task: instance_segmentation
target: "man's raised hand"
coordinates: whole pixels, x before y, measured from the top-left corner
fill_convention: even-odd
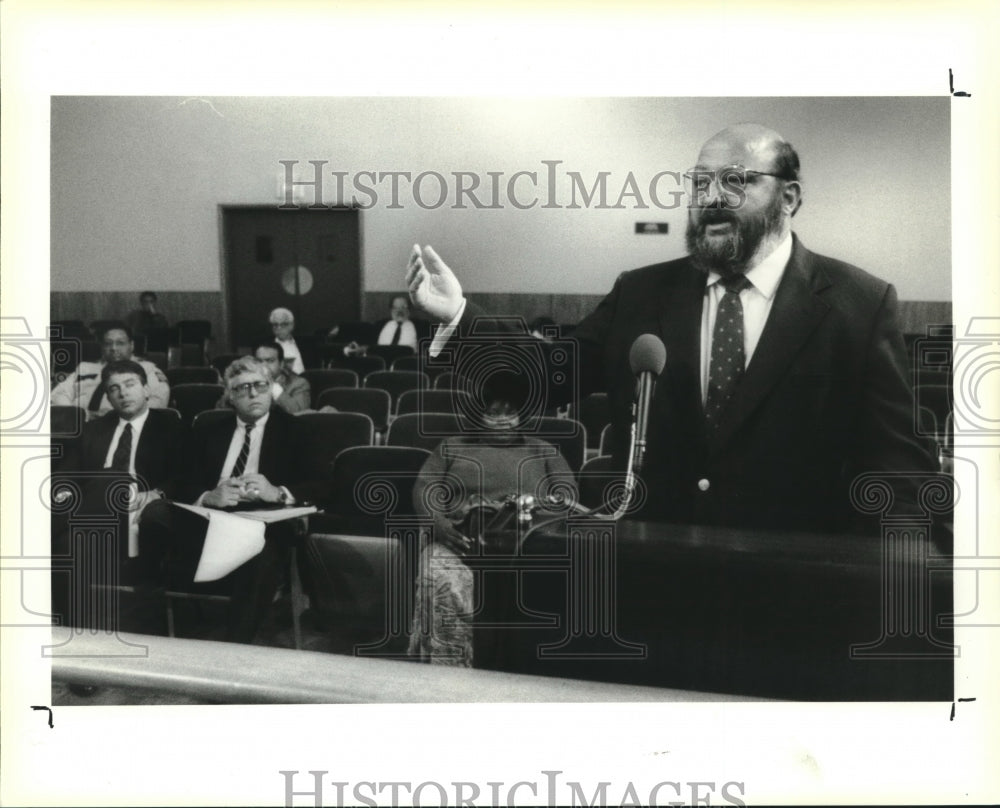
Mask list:
[[[429,245],[421,249],[415,243],[407,266],[406,281],[412,303],[438,322],[450,323],[458,313],[464,300],[460,283],[450,269]]]

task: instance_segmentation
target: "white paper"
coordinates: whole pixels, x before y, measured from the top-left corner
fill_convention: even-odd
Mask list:
[[[250,519],[237,515],[196,506],[173,503],[207,518],[209,523],[202,552],[194,578],[194,582],[207,582],[221,579],[263,550],[265,543],[265,523],[255,519]]]

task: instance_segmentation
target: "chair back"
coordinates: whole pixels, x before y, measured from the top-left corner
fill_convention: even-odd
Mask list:
[[[462,434],[462,429],[458,415],[444,413],[413,413],[397,416],[390,425],[385,441],[386,445],[421,448],[432,452],[445,437]]]
[[[574,404],[570,406],[569,413],[570,418],[577,420],[585,426],[588,436],[587,449],[598,449],[602,430],[611,421],[611,412],[607,394],[603,392],[596,392],[582,398],[578,405]]]
[[[400,358],[413,357],[415,352],[412,347],[404,345],[368,345],[367,354],[371,356],[378,356],[384,359],[388,366],[396,360]]]
[[[434,389],[461,389],[459,385],[456,382],[457,378],[454,372],[450,371],[441,371],[434,378]]]
[[[167,369],[166,376],[171,387],[182,384],[200,383],[209,384],[217,384],[221,383],[220,375],[214,367],[196,366],[180,366]]]
[[[313,408],[319,408],[318,399],[321,393],[327,389],[334,387],[359,387],[358,374],[351,370],[341,369],[307,369],[300,375],[310,383],[312,403]]]
[[[327,351],[327,365],[331,368],[340,368],[352,370],[362,379],[372,372],[384,370],[386,366],[385,360],[378,356],[344,356],[341,349]]]
[[[234,417],[234,410],[228,407],[224,408],[219,408],[207,409],[197,413],[192,420],[191,425],[194,430],[211,427],[215,423],[225,420],[232,420]]]
[[[407,371],[375,371],[364,377],[363,387],[374,388],[386,390],[392,398],[394,407],[400,395],[408,390],[426,389],[429,385],[429,379],[426,373]]]
[[[80,437],[86,418],[86,412],[83,407],[74,406],[52,405],[50,409],[50,438],[53,449],[52,468],[58,469],[69,450]]]
[[[402,392],[397,402],[396,415],[420,412],[448,413],[459,414],[470,411],[469,395],[465,391],[444,389],[419,389]]]
[[[346,448],[356,446],[368,446],[373,444],[375,431],[372,419],[365,414],[341,412],[333,413],[303,412],[294,416],[304,422],[313,438],[320,462],[327,468],[332,470],[332,464],[339,452]]]
[[[245,353],[243,354],[222,354],[214,357],[209,361],[209,365],[217,371],[221,379],[227,367],[234,361],[249,354]]]
[[[381,433],[386,430],[391,410],[391,397],[385,390],[350,387],[332,387],[324,390],[320,393],[316,402],[316,408],[320,409],[325,406],[333,406],[338,412],[357,413],[362,413],[366,415],[372,420],[375,430]]]
[[[415,514],[412,492],[419,473],[430,454],[428,450],[411,447],[373,446],[360,446],[343,449],[333,461],[332,480],[332,506],[329,510],[343,520],[340,528],[343,532],[370,535],[385,535],[385,521],[387,517],[411,516]]]
[[[593,508],[603,505],[608,512],[612,511],[620,504],[616,498],[624,491],[625,472],[616,467],[611,457],[602,455],[586,461],[577,474],[577,479],[580,502],[584,507]]]
[[[185,424],[191,424],[195,416],[202,411],[215,408],[225,389],[222,384],[196,383],[185,383],[171,387],[171,406],[180,411]]]

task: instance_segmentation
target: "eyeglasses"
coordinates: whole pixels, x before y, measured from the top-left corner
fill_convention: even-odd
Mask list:
[[[252,389],[257,394],[261,395],[269,391],[271,387],[270,383],[263,381],[257,381],[250,383],[250,382],[232,386],[230,389],[232,395],[239,397],[247,397]]]
[[[713,170],[694,167],[684,173],[685,191],[692,197],[706,193],[714,182],[721,192],[735,192],[742,189],[746,186],[748,179],[752,182],[757,176],[770,176],[786,181],[791,181],[789,177],[776,173],[748,169],[739,163]]]
[[[269,324],[273,327],[284,326],[293,326],[295,321],[276,321]]]

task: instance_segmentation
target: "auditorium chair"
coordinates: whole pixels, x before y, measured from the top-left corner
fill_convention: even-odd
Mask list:
[[[341,349],[331,351],[328,347],[327,367],[353,370],[359,378],[363,378],[372,372],[385,370],[386,365],[385,360],[378,356],[344,356]]]
[[[447,371],[447,366],[443,366],[434,364],[418,356],[415,355],[411,356],[403,356],[392,361],[389,369],[395,371],[417,371],[426,373],[433,384],[438,376]]]
[[[396,409],[396,416],[412,413],[421,412],[452,413],[459,414],[470,411],[469,395],[465,392],[458,390],[436,389],[406,390],[398,399]]]
[[[334,462],[334,498],[328,513],[313,516],[303,547],[303,572],[313,583],[313,608],[322,623],[336,625],[359,636],[364,632],[391,635],[380,653],[397,654],[405,651],[411,611],[422,520],[415,516],[412,498],[413,485],[430,452],[419,449],[382,446],[343,449]]]
[[[619,504],[614,498],[614,493],[623,491],[625,475],[623,471],[617,468],[610,456],[600,455],[586,461],[578,472],[577,477],[580,504],[587,508],[595,508],[609,501],[613,507],[607,510],[612,510]]]
[[[206,427],[214,423],[228,419],[232,419],[233,415],[233,410],[229,407],[224,408],[214,408],[201,411],[196,414],[191,423],[192,429],[198,429]]]
[[[332,462],[340,451],[348,447],[373,445],[375,429],[372,419],[366,414],[342,412],[302,412],[295,415],[305,424],[313,439],[313,447],[322,454],[320,459],[328,469],[332,469]]]
[[[359,387],[359,377],[354,371],[343,369],[328,369],[306,369],[301,375],[310,383],[312,407],[318,409],[319,407],[318,400],[319,396],[324,390],[334,387]]]
[[[389,369],[393,371],[409,371],[416,372],[422,370],[420,366],[421,362],[419,357],[415,355],[404,355],[392,360]]]
[[[421,448],[432,452],[445,437],[460,434],[462,430],[458,416],[445,413],[412,413],[396,417],[390,425],[385,440],[386,446],[395,446]]]
[[[320,409],[325,406],[333,406],[338,412],[363,413],[372,420],[376,432],[383,433],[387,430],[391,408],[391,397],[387,391],[373,388],[339,387],[331,387],[323,390],[316,401],[316,408]]]
[[[180,366],[171,368],[166,371],[166,376],[171,387],[183,384],[191,384],[195,383],[206,384],[217,384],[221,382],[220,375],[214,367],[196,366]]]
[[[386,390],[392,398],[393,408],[401,394],[408,390],[425,389],[429,387],[429,379],[427,374],[419,372],[397,371],[375,371],[364,377],[363,386],[367,388],[373,388]]]
[[[65,458],[67,452],[80,437],[86,418],[86,412],[83,407],[74,406],[52,405],[50,409],[50,438],[53,449],[52,464],[53,469],[57,469]]]
[[[433,385],[434,389],[464,389],[459,381],[457,376],[451,371],[441,371],[435,376]]]
[[[606,425],[610,423],[610,409],[607,394],[603,392],[596,392],[583,397],[578,405],[574,402],[569,409],[569,417],[579,421],[585,426],[588,435],[587,448],[588,457],[599,455],[600,438],[601,432]]]
[[[223,394],[225,389],[222,384],[196,383],[180,384],[171,387],[171,406],[180,411],[186,424],[191,424],[195,416],[202,411],[214,408]]]
[[[376,345],[369,345],[367,349],[367,355],[372,356],[380,356],[389,366],[398,359],[403,358],[414,357],[414,351],[410,346],[402,345]]]
[[[612,454],[611,445],[612,424],[606,424],[601,431],[599,443],[598,456],[607,456]]]
[[[242,356],[249,355],[245,353],[243,354],[224,354],[214,357],[210,360],[209,365],[216,370],[221,378],[223,378],[226,368],[234,361]]]
[[[182,365],[204,365],[209,351],[209,344],[212,338],[211,329],[211,322],[207,320],[182,320],[175,324],[176,332],[176,345],[180,350],[180,360]]]

